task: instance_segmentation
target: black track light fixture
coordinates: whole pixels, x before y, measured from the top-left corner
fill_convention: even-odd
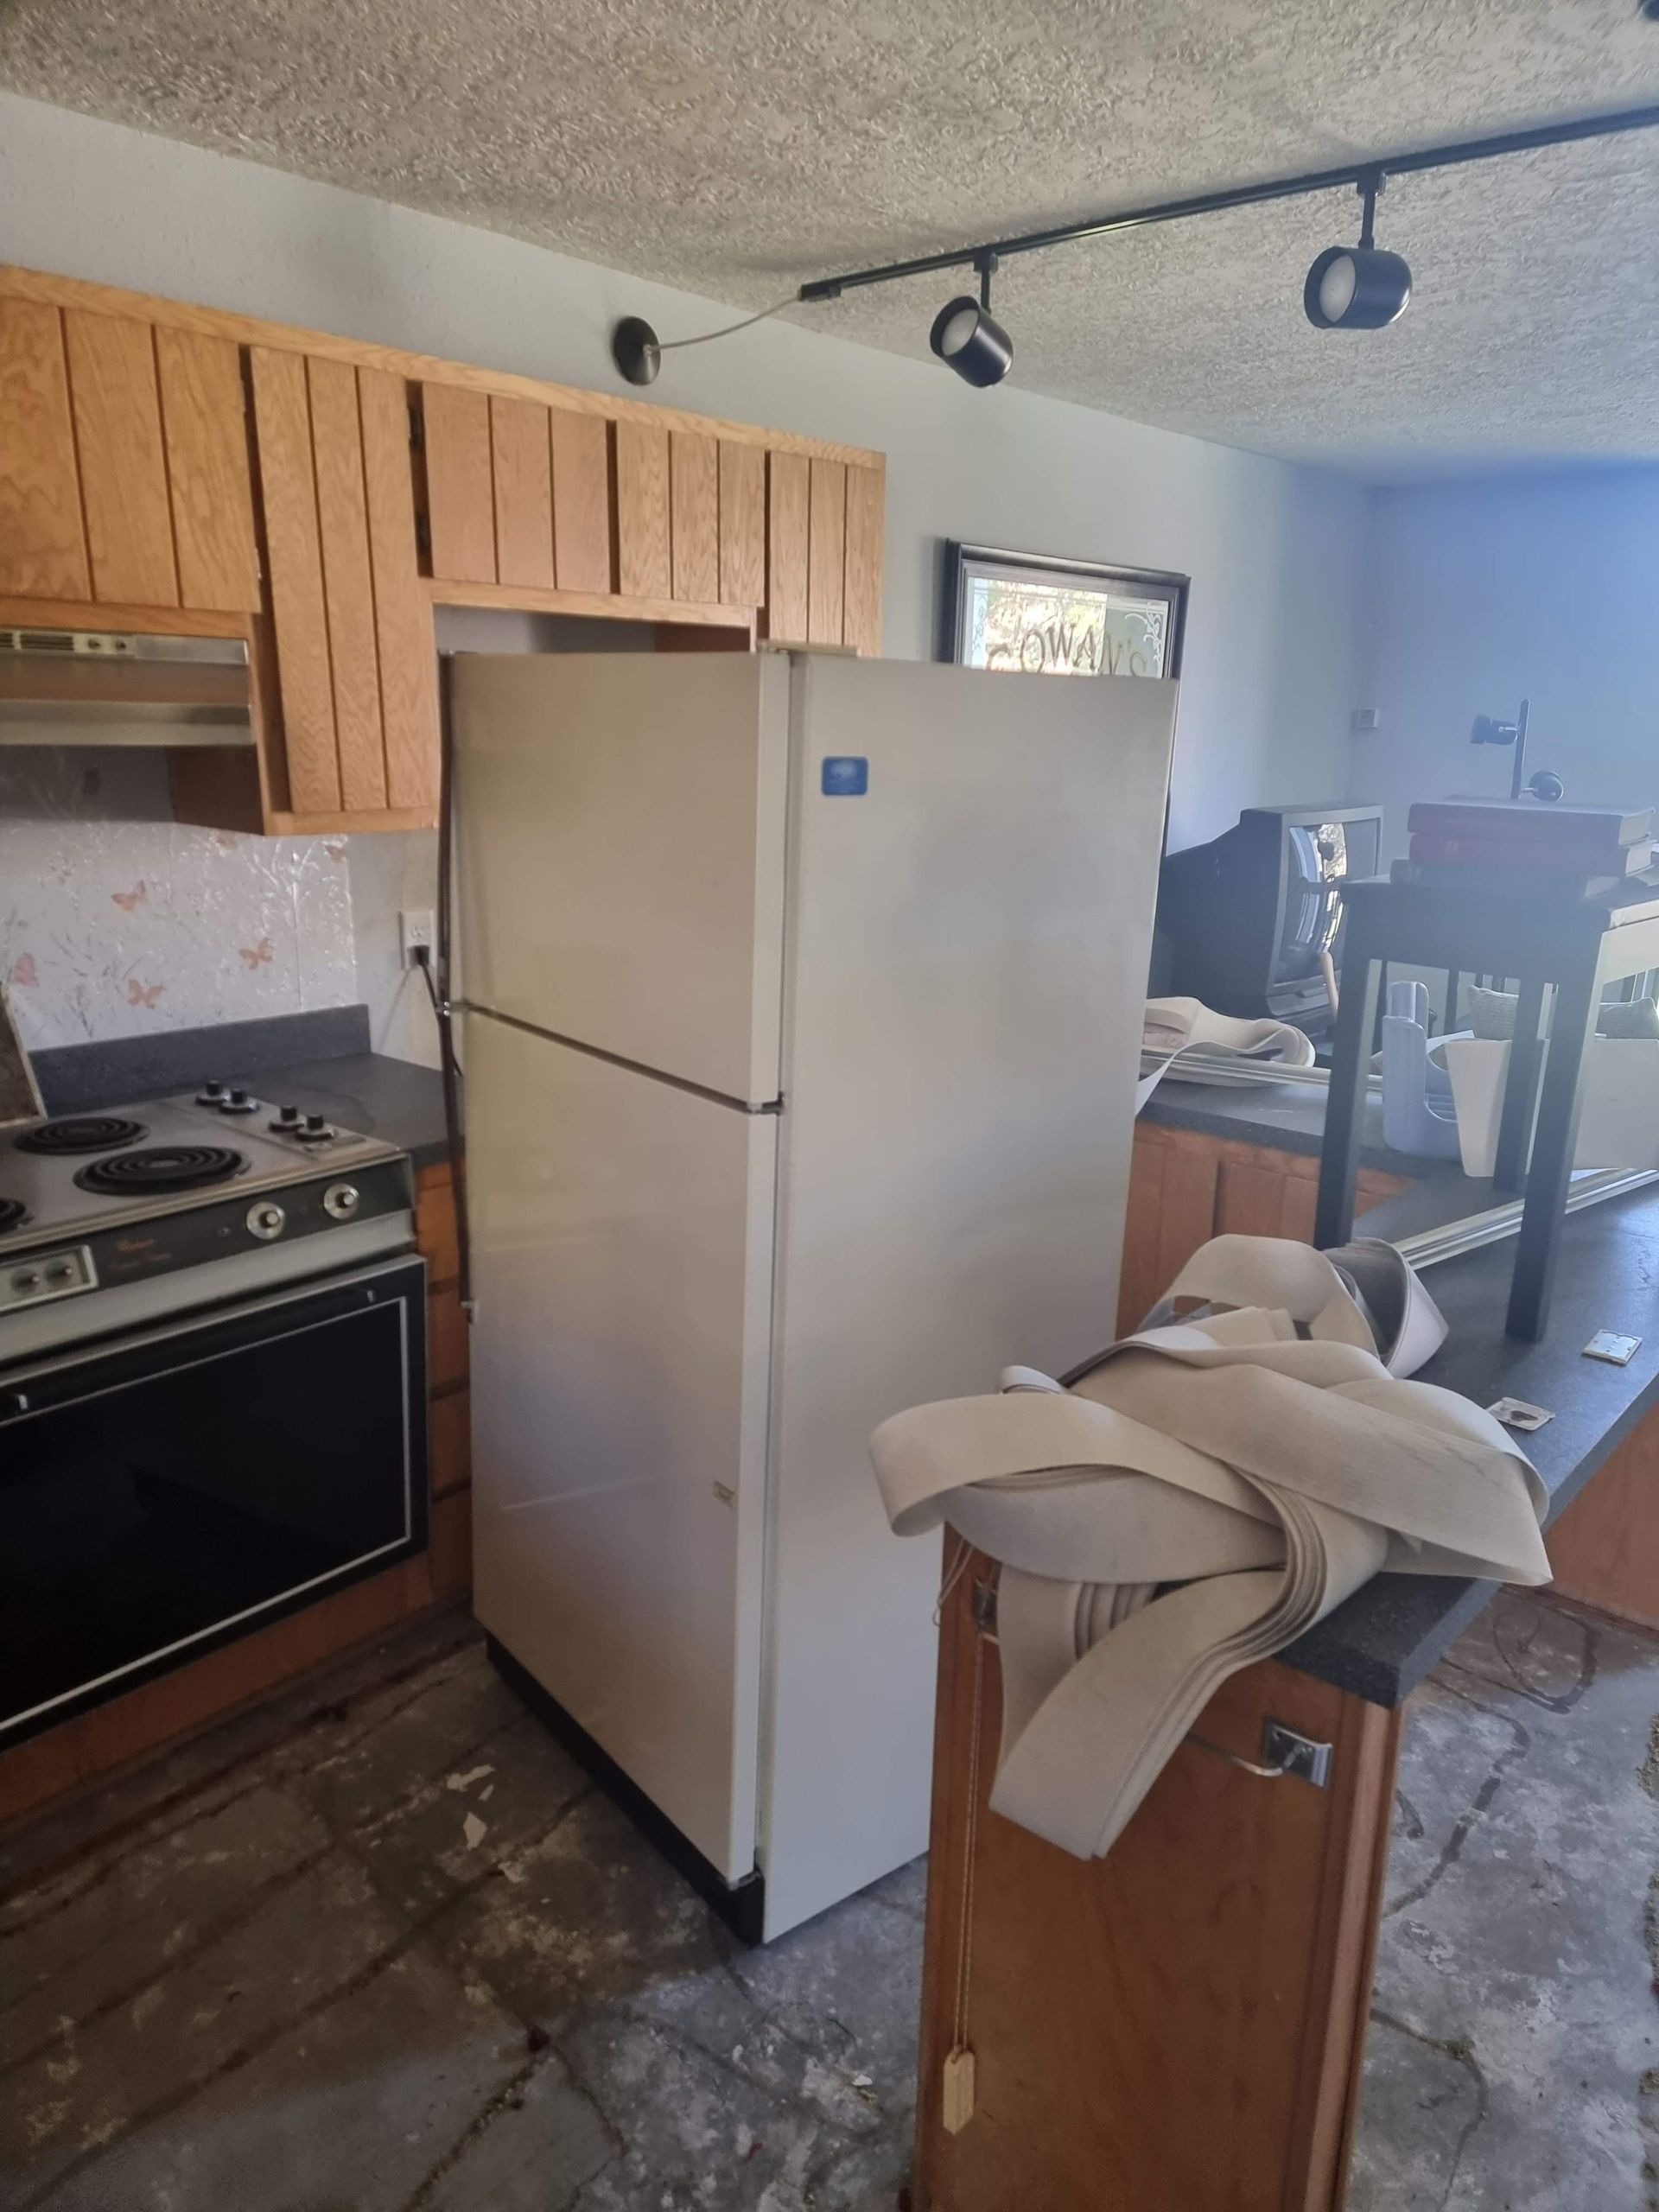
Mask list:
[[[1268,178],[1160,202],[1109,211],[1081,220],[819,277],[800,284],[782,300],[741,321],[688,339],[663,340],[641,317],[625,317],[612,331],[612,359],[622,378],[639,385],[655,380],[664,353],[733,334],[791,304],[825,304],[849,291],[970,267],[980,274],[980,297],[961,294],[937,315],[931,334],[931,350],[966,381],[982,389],[1001,381],[1013,363],[1013,341],[988,312],[989,280],[1000,260],[1160,225],[1355,188],[1364,203],[1362,232],[1357,245],[1330,247],[1315,259],[1304,286],[1304,307],[1310,322],[1320,329],[1377,329],[1397,321],[1410,300],[1412,276],[1404,257],[1375,246],[1375,205],[1389,178],[1429,174],[1552,148],[1659,130],[1659,102],[1624,109],[1567,118],[1480,137],[1411,149],[1344,165]],[[1659,0],[1635,0],[1640,14],[1659,22]]]
[[[1011,367],[1014,352],[1012,340],[989,314],[990,278],[997,265],[997,256],[988,252],[978,257],[975,264],[980,277],[980,297],[962,295],[946,303],[935,320],[929,337],[932,352],[965,381],[975,387],[985,388],[1001,381]]]
[[[1310,323],[1320,329],[1377,329],[1395,322],[1404,311],[1411,296],[1411,272],[1403,257],[1376,247],[1374,238],[1376,204],[1386,181],[1378,170],[1360,180],[1357,187],[1364,209],[1358,245],[1329,247],[1316,258],[1309,270],[1304,289],[1304,308]]]

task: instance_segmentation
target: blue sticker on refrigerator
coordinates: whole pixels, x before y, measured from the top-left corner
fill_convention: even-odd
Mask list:
[[[867,756],[823,756],[821,767],[821,791],[827,796],[864,796],[868,791],[868,760]]]

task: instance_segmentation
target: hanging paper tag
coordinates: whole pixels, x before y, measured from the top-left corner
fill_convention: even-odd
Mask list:
[[[975,2056],[970,2049],[959,2045],[945,2056],[943,2070],[943,2126],[947,2133],[953,2135],[961,2131],[973,2115],[975,2106]]]

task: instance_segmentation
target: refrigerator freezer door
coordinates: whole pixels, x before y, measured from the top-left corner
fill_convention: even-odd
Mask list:
[[[725,1096],[756,1103],[778,1095],[788,664],[774,655],[457,656],[454,665],[459,943],[463,994],[470,1002]]]
[[[1011,1362],[1058,1372],[1112,1340],[1140,1043],[1175,704],[1172,683],[994,675],[931,665],[819,658],[796,664],[793,871],[789,932],[772,1557],[761,1826],[768,1933],[776,1933],[926,1847],[938,1547],[890,1535],[868,1461],[868,1439],[880,1420],[916,1402],[991,1389]],[[862,775],[823,766],[848,757],[868,763]]]
[[[483,1623],[730,1881],[754,1868],[767,1377],[778,1116],[726,1106],[480,1014],[466,1020],[468,1191],[476,1302],[472,1358],[476,1613]]]

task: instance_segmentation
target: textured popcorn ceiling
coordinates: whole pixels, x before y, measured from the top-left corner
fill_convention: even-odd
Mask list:
[[[1659,32],[1629,0],[0,0],[0,82],[20,92],[284,168],[753,307],[806,276],[1077,214],[1567,113],[1659,99]],[[1659,454],[1659,133],[1395,183],[1384,200],[1379,237],[1412,261],[1418,295],[1397,328],[1363,338],[1313,333],[1300,314],[1300,288],[1313,252],[1354,232],[1348,194],[1074,246],[1008,265],[995,301],[1018,345],[1014,378],[1030,388],[1246,447],[1397,475],[1534,456]],[[798,320],[879,346],[917,353],[947,283],[936,277],[792,312]]]

